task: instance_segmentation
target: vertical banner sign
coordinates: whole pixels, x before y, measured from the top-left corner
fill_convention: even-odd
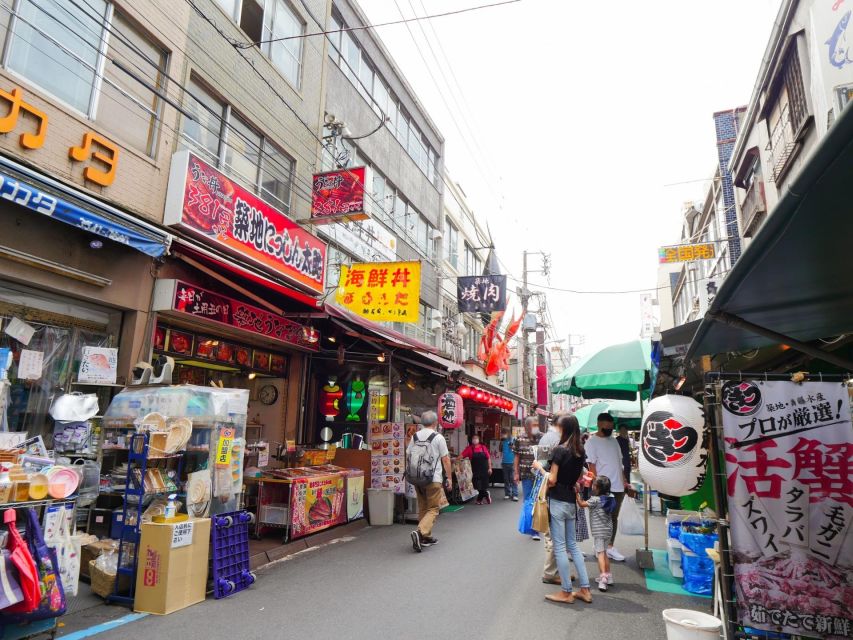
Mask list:
[[[235,435],[235,429],[231,428],[221,428],[219,432],[219,438],[217,448],[215,466],[220,467],[229,467],[231,464],[232,453]]]
[[[181,151],[173,155],[166,198],[164,224],[181,228],[230,253],[248,260],[258,267],[285,278],[294,285],[316,294],[323,294],[325,290],[325,278],[326,244],[303,229],[298,224],[253,193],[188,151]]]
[[[502,311],[506,310],[507,290],[507,275],[484,275],[482,276],[466,276],[457,278],[457,300],[459,311],[463,313],[490,313],[494,311]]]
[[[439,399],[438,408],[438,413],[440,425],[446,429],[455,429],[460,427],[463,422],[463,398],[457,393],[448,392],[441,395]]]
[[[336,303],[361,316],[376,321],[383,321],[417,323],[419,319],[420,284],[421,266],[418,261],[402,262],[357,263],[350,266],[342,265],[336,296]]]
[[[850,527],[853,516],[853,430],[847,387],[839,383],[740,380],[725,383],[722,390],[723,419],[728,500],[733,544],[735,581],[740,619],[745,626],[809,637],[853,637],[853,585],[850,578],[853,567],[853,534]]]
[[[345,168],[313,175],[311,219],[316,224],[326,224],[348,220],[363,220],[369,218],[365,189],[368,178],[368,167]]]

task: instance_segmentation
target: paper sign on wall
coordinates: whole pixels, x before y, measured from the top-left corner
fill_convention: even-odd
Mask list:
[[[42,376],[44,352],[39,351],[24,349],[20,353],[18,367],[18,378],[26,380],[39,380]]]
[[[230,467],[235,434],[235,429],[231,428],[220,428],[219,441],[217,446],[216,463],[216,467]]]
[[[14,316],[5,329],[5,333],[9,335],[18,341],[25,345],[29,345],[35,332],[35,328]]]
[[[90,347],[82,347],[82,354],[78,376],[78,382],[93,384],[115,384],[117,373],[117,357],[118,349],[114,348]]]
[[[178,548],[191,545],[193,540],[194,522],[188,521],[174,525],[171,548]]]

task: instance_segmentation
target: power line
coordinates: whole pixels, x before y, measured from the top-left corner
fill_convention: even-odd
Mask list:
[[[612,290],[608,291],[604,290],[599,291],[587,290],[578,290],[554,287],[536,283],[528,283],[528,287],[539,289],[544,289],[557,292],[585,295],[616,295],[642,293],[671,289],[668,285],[658,287],[628,290]],[[729,273],[730,269],[715,274],[696,279],[697,282],[719,277]],[[512,280],[519,282],[524,282],[511,276],[507,276]]]
[[[373,29],[380,27],[450,16],[519,2],[522,0],[505,0],[505,1],[471,7],[432,15],[387,22],[378,24],[344,28],[340,29],[303,34],[242,43],[229,40],[235,48],[246,49],[264,44],[296,39],[300,39],[340,32]]]

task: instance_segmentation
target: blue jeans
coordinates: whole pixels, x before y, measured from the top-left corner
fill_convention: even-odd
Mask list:
[[[589,580],[582,553],[576,541],[576,518],[577,506],[564,501],[551,499],[549,503],[550,517],[550,530],[555,558],[561,580],[562,590],[568,593],[572,593],[572,584],[570,579],[569,558],[570,554],[576,571],[580,588],[589,588]]]
[[[518,485],[514,481],[514,467],[512,463],[509,464],[502,464],[502,470],[504,481],[504,488],[505,496],[512,497],[518,497]]]

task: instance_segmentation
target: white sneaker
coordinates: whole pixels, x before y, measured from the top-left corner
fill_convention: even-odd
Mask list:
[[[537,533],[535,533],[531,535],[531,539],[534,541],[540,541],[541,539],[540,535]]]
[[[625,557],[614,547],[610,547],[607,551],[607,556],[614,561],[621,562],[625,561]]]
[[[600,575],[597,581],[599,591],[606,592],[607,590],[607,582],[606,575]]]
[[[605,580],[608,585],[613,585],[614,581],[611,573],[608,572],[608,573],[604,575]]]

